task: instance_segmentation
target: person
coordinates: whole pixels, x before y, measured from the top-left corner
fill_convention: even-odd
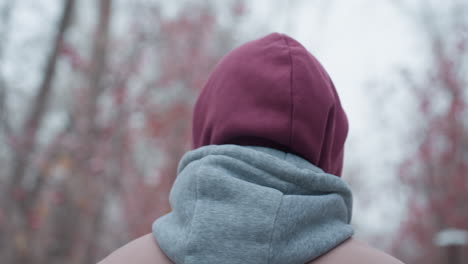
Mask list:
[[[170,193],[171,212],[154,221],[151,233],[129,243],[108,256],[99,264],[202,263],[284,264],[289,263],[401,263],[400,261],[353,238],[353,229],[351,225],[352,193],[341,177],[345,141],[348,130],[348,121],[332,81],[318,60],[297,41],[285,34],[273,33],[258,39],[248,42],[233,50],[220,60],[208,79],[195,104],[192,129],[193,149],[187,152],[179,162],[176,179]]]

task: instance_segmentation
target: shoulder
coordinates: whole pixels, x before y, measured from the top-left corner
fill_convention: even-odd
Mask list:
[[[350,238],[332,250],[311,262],[309,262],[310,264],[347,263],[351,264],[356,263],[368,263],[391,264],[403,264],[402,262],[395,258],[379,250],[375,249],[371,247],[365,243],[360,241],[353,238]]]
[[[172,263],[165,255],[159,247],[156,241],[151,233],[134,240],[125,245],[113,252],[111,254],[97,264],[124,264],[128,263],[143,264],[151,264],[155,263],[164,264],[170,264]]]

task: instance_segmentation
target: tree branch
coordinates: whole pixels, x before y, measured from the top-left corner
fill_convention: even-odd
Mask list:
[[[20,148],[16,153],[12,163],[13,164],[13,168],[9,178],[10,182],[9,186],[9,190],[12,191],[20,186],[26,172],[31,155],[35,151],[38,131],[43,122],[44,116],[51,96],[52,86],[52,82],[54,78],[56,70],[56,66],[59,55],[60,46],[64,37],[65,33],[69,26],[74,5],[75,0],[66,0],[66,1],[63,7],[62,16],[59,25],[57,34],[55,38],[52,51],[47,61],[44,76],[32,104],[21,131],[20,142],[21,140]]]

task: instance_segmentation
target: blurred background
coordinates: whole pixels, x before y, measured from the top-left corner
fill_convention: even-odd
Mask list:
[[[2,263],[94,263],[132,239],[150,232],[153,220],[169,211],[168,196],[180,157],[190,148],[191,108],[209,73],[221,56],[237,45],[275,31],[285,33],[300,41],[320,60],[334,80],[350,122],[343,178],[352,186],[355,195],[354,222],[357,237],[409,263],[468,263],[468,0],[356,0],[352,1],[320,0],[193,1],[130,0],[0,0],[0,258]]]

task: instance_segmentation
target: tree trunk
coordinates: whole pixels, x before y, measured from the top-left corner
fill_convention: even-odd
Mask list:
[[[77,119],[81,120],[81,127],[78,127],[78,133],[79,141],[84,147],[79,154],[77,166],[73,176],[74,182],[79,181],[76,185],[73,183],[70,185],[80,189],[74,190],[77,198],[87,205],[87,214],[81,214],[82,219],[77,239],[74,244],[74,263],[91,263],[95,257],[95,251],[98,244],[98,234],[100,233],[104,214],[103,212],[107,194],[103,189],[104,185],[104,178],[93,170],[92,163],[99,149],[100,139],[99,124],[96,123],[96,117],[98,113],[98,100],[104,89],[103,78],[106,72],[107,53],[111,16],[112,0],[102,0],[98,2],[99,8],[99,16],[94,40],[92,50],[92,63],[89,74],[89,85],[87,88],[84,100],[80,104]]]
[[[2,199],[4,202],[3,207],[8,214],[5,229],[6,237],[9,241],[3,242],[11,248],[9,251],[11,259],[5,260],[4,258],[5,263],[32,263],[30,238],[32,231],[27,221],[31,207],[34,203],[35,198],[25,191],[22,184],[29,166],[30,158],[35,151],[37,138],[37,133],[43,122],[44,116],[51,96],[52,84],[55,75],[57,62],[59,55],[60,46],[66,32],[69,27],[74,5],[74,0],[65,0],[57,34],[54,40],[52,51],[47,60],[45,70],[44,77],[32,102],[31,107],[19,134],[19,139],[20,143],[14,154],[12,161],[12,171],[7,179],[6,190],[2,192],[6,196]]]

